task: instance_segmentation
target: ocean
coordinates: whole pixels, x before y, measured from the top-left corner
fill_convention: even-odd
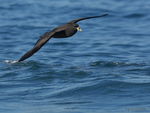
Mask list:
[[[1,0],[0,9],[0,74],[0,113],[81,113],[120,113],[133,112],[150,113],[150,38],[150,21],[150,1],[134,0],[106,0],[84,0],[80,1],[76,0],[46,0],[42,1],[38,0]],[[21,62],[17,62],[21,57],[25,53],[32,48],[40,36],[56,27],[64,24],[71,20],[84,17],[102,15],[104,14],[108,14],[108,16],[79,21],[78,23],[83,32],[77,32],[73,37],[59,39],[51,38],[39,51],[29,58]]]

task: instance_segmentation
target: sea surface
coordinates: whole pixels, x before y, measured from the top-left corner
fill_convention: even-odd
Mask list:
[[[133,112],[150,113],[150,0],[70,0],[0,0],[0,113],[120,113]],[[36,53],[31,57],[22,62],[17,62],[23,54],[32,48],[40,36],[58,26],[66,23],[71,20],[84,17],[101,15],[104,14],[110,14],[104,17],[85,20],[78,22],[78,23],[83,32],[77,32],[73,37],[58,39],[52,38]]]

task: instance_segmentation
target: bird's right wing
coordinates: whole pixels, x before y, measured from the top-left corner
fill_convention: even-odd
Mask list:
[[[87,19],[95,18],[104,17],[102,16],[107,16],[109,14],[105,14],[103,15],[90,17],[86,17],[77,19],[67,22],[68,23],[77,23],[79,21]]]

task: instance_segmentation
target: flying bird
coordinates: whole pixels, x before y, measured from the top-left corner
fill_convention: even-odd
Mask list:
[[[35,44],[33,48],[26,53],[20,58],[18,62],[22,61],[28,58],[38,51],[40,48],[50,40],[50,38],[66,38],[74,35],[77,31],[78,29],[78,31],[82,31],[79,27],[78,23],[77,25],[76,23],[82,20],[88,19],[101,17],[106,16],[109,14],[105,14],[103,15],[90,17],[86,17],[77,19],[70,21],[63,25],[59,26],[48,32],[47,32],[41,36],[40,37],[40,38]]]

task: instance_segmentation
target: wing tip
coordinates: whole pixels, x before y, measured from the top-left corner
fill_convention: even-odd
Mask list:
[[[104,16],[110,15],[108,14],[104,14]]]

